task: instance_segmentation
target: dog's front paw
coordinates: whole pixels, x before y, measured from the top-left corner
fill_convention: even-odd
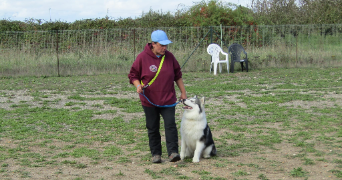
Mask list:
[[[194,163],[198,163],[199,162],[199,158],[196,158],[194,157],[192,162]]]
[[[181,161],[182,159],[183,161],[185,157],[184,154],[180,154]]]

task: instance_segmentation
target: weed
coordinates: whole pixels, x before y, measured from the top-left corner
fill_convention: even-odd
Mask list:
[[[222,163],[215,163],[214,166],[216,167],[220,167],[220,168],[228,166],[226,164]]]
[[[341,178],[342,178],[342,171],[340,170],[330,170],[330,172],[334,174],[336,177]]]
[[[118,161],[116,162],[121,163],[126,163],[133,162],[127,157],[119,157]]]
[[[245,176],[249,175],[249,173],[245,171],[241,170],[231,173],[232,175],[240,177],[238,176]]]
[[[183,175],[176,177],[176,179],[192,179],[190,177]]]
[[[304,158],[304,165],[314,165],[315,164],[314,160],[308,158]]]
[[[21,172],[21,178],[27,178],[31,177],[30,174],[30,172],[24,171],[25,172]]]
[[[81,164],[77,164],[76,167],[77,168],[81,169],[86,168],[87,168],[87,165],[85,164],[79,163]]]
[[[171,167],[163,169],[159,172],[166,175],[175,175],[173,176],[177,175],[181,175],[177,170],[175,167]]]
[[[267,175],[261,174],[259,174],[258,179],[265,180],[270,180],[265,176]]]
[[[75,161],[65,160],[60,163],[64,164],[68,164],[73,165],[78,163]]]
[[[8,171],[7,170],[6,168],[1,168],[0,171],[0,173],[4,173]]]
[[[91,158],[96,158],[100,156],[98,155],[100,155],[98,151],[94,149],[89,149],[84,147],[82,148],[78,148],[73,150],[73,151],[70,155],[76,158],[81,158],[79,157],[85,156]]]
[[[124,173],[122,173],[121,169],[118,174],[115,175],[118,176],[124,176]]]
[[[297,167],[299,168],[294,168],[294,169],[290,171],[290,175],[293,177],[305,177],[308,173],[309,172],[305,172],[301,167]]]
[[[145,171],[144,172],[150,175],[150,177],[151,175],[153,179],[162,178],[162,177],[157,175],[157,173],[149,169],[145,169]]]
[[[110,156],[114,156],[121,155],[123,153],[121,149],[115,146],[109,146],[105,147],[104,153],[103,151],[104,156],[108,157]]]

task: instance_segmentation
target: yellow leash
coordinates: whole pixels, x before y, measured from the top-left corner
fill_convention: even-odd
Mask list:
[[[151,85],[155,80],[159,74],[162,67],[164,61],[165,55],[162,57],[162,59],[157,72],[154,78],[145,86],[144,85],[142,81],[141,82],[142,87],[145,88],[149,86],[151,86]]]

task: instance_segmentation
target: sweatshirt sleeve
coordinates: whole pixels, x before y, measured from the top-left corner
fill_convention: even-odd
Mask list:
[[[175,76],[174,81],[176,81],[181,78],[182,78],[182,75],[181,68],[178,62],[174,56],[173,60],[174,58],[174,64],[173,62],[174,66],[174,72]]]
[[[139,58],[139,55],[136,60],[133,63],[129,73],[128,76],[130,84],[134,84],[132,83],[136,80],[139,80],[140,82],[141,78],[140,79],[141,75],[141,58]]]

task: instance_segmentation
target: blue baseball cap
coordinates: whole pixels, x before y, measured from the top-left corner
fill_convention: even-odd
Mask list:
[[[162,45],[167,45],[171,43],[172,43],[168,38],[165,32],[161,30],[155,30],[157,31],[153,31],[151,35],[152,42],[157,42],[161,44]]]

